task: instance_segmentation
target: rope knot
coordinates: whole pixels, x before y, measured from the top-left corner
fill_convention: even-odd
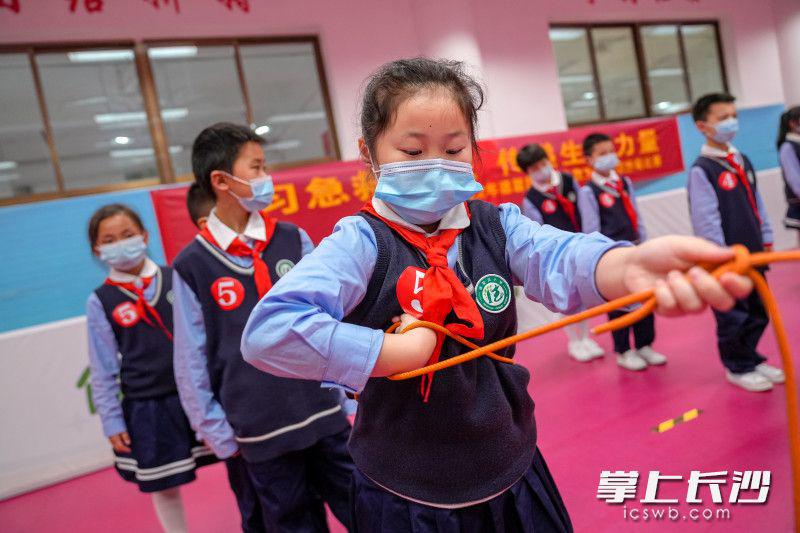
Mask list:
[[[743,276],[752,266],[750,252],[746,247],[740,244],[736,244],[731,247],[734,253],[734,258],[731,267],[731,271]]]

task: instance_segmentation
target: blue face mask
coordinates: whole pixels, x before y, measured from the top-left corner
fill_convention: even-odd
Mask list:
[[[99,254],[99,258],[113,268],[120,270],[129,270],[140,264],[145,258],[147,246],[142,235],[137,235],[132,237],[107,244],[97,246],[97,250]]]
[[[416,225],[427,225],[441,220],[442,216],[455,206],[464,202],[484,189],[475,179],[471,163],[439,159],[406,161],[383,164],[377,171],[373,170],[379,177],[374,196],[390,205],[392,209],[406,221]]]
[[[739,127],[737,118],[732,117],[717,123],[715,127],[715,133],[712,138],[717,142],[727,144],[733,139],[738,131]]]
[[[611,153],[603,155],[596,158],[593,166],[598,172],[607,173],[616,168],[620,163],[620,161],[616,153]]]
[[[274,185],[271,175],[263,175],[248,181],[226,173],[225,175],[238,182],[247,185],[251,188],[252,196],[248,198],[243,198],[238,196],[229,190],[230,194],[236,198],[245,210],[249,212],[257,212],[262,210],[272,204],[274,193]]]

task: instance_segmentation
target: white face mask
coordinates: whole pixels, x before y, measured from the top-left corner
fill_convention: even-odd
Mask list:
[[[553,169],[549,162],[547,165],[537,170],[530,173],[531,179],[536,183],[541,184],[550,183],[552,179],[552,173]]]
[[[237,199],[244,209],[250,212],[257,212],[269,207],[272,203],[274,195],[274,184],[271,176],[265,174],[248,181],[233,175],[225,172],[224,174],[234,180],[250,187],[252,196],[248,198],[239,197],[230,190],[228,192]]]
[[[145,258],[147,246],[142,235],[135,235],[135,236],[112,243],[97,246],[99,258],[113,268],[120,270],[128,270],[134,268]]]

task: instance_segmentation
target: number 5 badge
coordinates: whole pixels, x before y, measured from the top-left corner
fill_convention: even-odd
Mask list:
[[[403,272],[399,278],[396,287],[396,293],[400,306],[404,312],[418,319],[422,319],[423,309],[422,305],[423,283],[425,275],[425,271],[416,267],[409,266]]]

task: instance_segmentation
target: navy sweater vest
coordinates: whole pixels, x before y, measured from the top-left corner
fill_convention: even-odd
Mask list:
[[[616,241],[620,241],[624,240],[633,242],[637,242],[640,237],[638,231],[635,230],[632,223],[625,209],[621,198],[616,195],[616,191],[612,194],[607,189],[600,186],[593,181],[587,182],[595,196],[599,208],[600,224],[600,233]],[[620,177],[622,181],[624,189],[631,198],[631,202],[633,202],[633,194],[624,178]]]
[[[282,378],[260,371],[245,361],[240,350],[241,335],[251,311],[259,300],[252,269],[240,267],[230,261],[216,248],[198,236],[180,252],[174,263],[174,267],[199,300],[202,310],[206,335],[207,366],[213,393],[224,409],[226,418],[234,430],[244,458],[250,462],[261,462],[289,452],[306,448],[323,438],[346,428],[348,423],[340,407],[340,394],[337,390],[320,388],[320,382]],[[301,241],[297,226],[279,221],[271,240],[262,255],[274,283],[301,259]]]
[[[482,357],[435,374],[428,403],[424,403],[420,394],[420,379],[393,381],[383,378],[371,378],[361,394],[350,445],[351,454],[358,469],[380,485],[404,496],[430,503],[451,504],[478,500],[500,492],[514,484],[530,466],[536,445],[536,434],[533,402],[527,391],[530,375],[527,369]],[[484,301],[487,289],[493,293],[492,305],[479,305],[485,326],[485,336],[476,344],[483,345],[516,333],[516,319],[512,275],[505,258],[506,239],[497,207],[481,201],[471,201],[471,225],[460,234],[458,274],[478,302]],[[409,266],[428,268],[424,256],[376,217],[361,213],[374,230],[379,255],[363,301],[343,320],[375,329],[386,329],[391,323],[391,318],[402,313],[396,294],[396,284],[402,272]],[[441,361],[469,350],[463,346],[447,338],[441,353]],[[513,358],[514,349],[512,345],[497,354]]]
[[[787,223],[791,223],[791,227],[800,227],[800,199],[794,192],[786,178],[785,172],[783,172],[783,176],[785,188],[785,193],[788,205],[787,213],[786,215]],[[800,160],[800,143],[792,141],[786,141],[794,150],[796,156],[799,162]]]
[[[138,315],[134,304],[136,300],[135,294],[116,286],[105,284],[94,290],[99,299],[114,333],[121,356],[120,369],[120,380],[121,390],[125,397],[131,399],[143,399],[154,398],[177,393],[173,371],[173,343],[148,314],[153,326],[149,324]],[[148,302],[159,314],[167,330],[172,332],[173,326],[172,301],[172,269],[168,267],[160,267],[151,283],[155,284],[154,296]]]
[[[748,198],[747,191],[733,171],[717,159],[701,156],[692,164],[703,170],[717,197],[720,216],[720,221],[726,245],[741,244],[745,246],[753,253],[764,250],[762,231]],[[748,158],[742,154],[744,161],[744,168],[754,196],[757,194],[757,183],[754,169]]]
[[[577,228],[573,224],[570,218],[559,203],[551,196],[546,195],[534,187],[530,188],[526,195],[527,199],[540,211],[544,223],[562,230],[572,232],[581,231],[581,217],[577,205],[577,187],[573,177],[567,173],[561,173],[562,181],[558,191],[573,204]]]

